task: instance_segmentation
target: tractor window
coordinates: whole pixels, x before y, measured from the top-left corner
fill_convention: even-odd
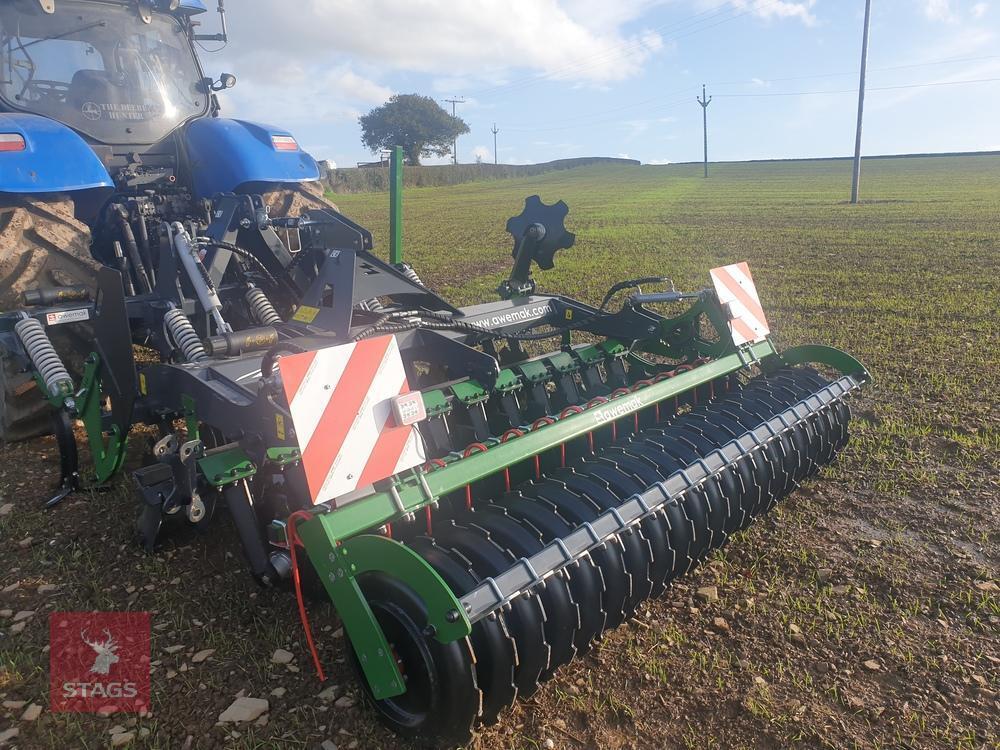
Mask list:
[[[172,17],[155,13],[151,23],[144,23],[133,7],[77,0],[59,0],[54,14],[43,13],[37,0],[11,0],[0,3],[0,97],[11,107],[58,120],[99,141],[111,144],[137,144],[158,142],[181,123],[207,111],[208,96],[201,88],[201,74],[184,28]]]

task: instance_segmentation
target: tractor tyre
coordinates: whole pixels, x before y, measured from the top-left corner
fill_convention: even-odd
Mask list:
[[[23,294],[26,290],[68,285],[83,285],[93,290],[100,265],[90,254],[91,235],[88,226],[75,218],[73,200],[64,194],[31,197],[3,196],[0,200],[0,312],[23,308]],[[9,353],[0,351],[0,444],[24,440],[50,432],[50,409],[31,376],[23,372]],[[87,352],[86,337],[77,325],[75,331],[50,330],[50,337],[67,367],[78,375]]]
[[[262,195],[265,205],[269,206],[271,217],[279,217],[298,216],[304,211],[312,209],[328,209],[339,210],[335,204],[328,200],[325,196],[322,182],[307,182],[281,186],[281,188],[266,192]]]

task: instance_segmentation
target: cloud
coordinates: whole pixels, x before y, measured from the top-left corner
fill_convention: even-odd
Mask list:
[[[922,0],[924,12],[925,16],[930,20],[939,21],[953,22],[957,20],[957,16],[951,6],[951,0]]]
[[[484,80],[499,78],[512,68],[526,69],[560,80],[599,83],[623,80],[641,71],[645,62],[663,46],[659,34],[646,29],[627,35],[620,29],[662,0],[621,0],[613,4],[592,0],[535,0],[513,3],[502,0],[421,0],[298,0],[293,12],[286,12],[276,0],[242,0],[239,12],[230,12],[231,44],[226,56],[251,67],[254,78],[275,83],[278,72],[291,61],[304,68],[321,69],[334,60],[349,58],[360,67],[371,66],[383,74],[399,71]]]
[[[984,17],[989,10],[989,4],[986,2],[979,2],[971,7],[971,15],[976,19],[980,19]]]
[[[740,9],[744,9],[761,18],[768,19],[774,18],[781,19],[797,19],[809,26],[817,24],[817,19],[811,11],[817,0],[731,0],[731,4]]]
[[[258,76],[252,70],[249,75],[241,74],[238,86],[221,97],[226,116],[240,115],[246,112],[253,112],[256,118],[266,110],[268,118],[292,125],[300,122],[322,122],[331,123],[355,120],[360,116],[362,107],[383,102],[393,95],[393,90],[357,73],[347,64],[338,65],[321,72],[306,68],[295,62],[290,62],[273,70],[273,76]]]

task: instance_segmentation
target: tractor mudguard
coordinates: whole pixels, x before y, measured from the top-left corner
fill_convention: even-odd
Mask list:
[[[318,165],[310,155],[300,149],[288,131],[268,125],[239,120],[214,118],[197,120],[189,125],[183,135],[190,161],[196,199],[209,198],[223,192],[251,192],[266,189],[266,185],[278,183],[294,183],[316,181],[320,176]]]
[[[20,194],[59,193],[93,189],[113,190],[113,183],[106,169],[96,154],[80,136],[68,127],[56,121],[41,116],[23,113],[0,113],[0,134],[18,136],[24,139],[23,150],[0,150],[0,192]]]

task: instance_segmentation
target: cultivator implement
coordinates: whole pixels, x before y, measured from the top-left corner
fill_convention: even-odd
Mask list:
[[[162,223],[147,241],[160,249],[142,275],[124,259],[100,272],[96,294],[81,290],[31,294],[32,306],[0,316],[0,341],[50,402],[63,457],[60,500],[80,482],[71,420],[82,419],[99,484],[122,470],[128,434],[140,422],[159,430],[146,465],[131,472],[139,501],[138,538],[151,551],[175,523],[205,526],[224,506],[233,520],[253,575],[264,585],[293,580],[303,615],[302,582],[320,583],[343,621],[354,665],[377,713],[393,730],[435,745],[461,744],[479,723],[489,723],[634,613],[835,458],[848,440],[848,397],[869,379],[864,367],[849,355],[821,345],[776,352],[746,264],[714,269],[711,288],[681,293],[658,277],[614,283],[598,308],[564,296],[538,294],[530,269],[552,267],[556,252],[573,246],[565,204],[545,205],[535,196],[508,225],[514,241],[512,273],[498,288],[501,300],[458,310],[431,291],[408,266],[375,257],[370,233],[332,209],[272,220],[253,196],[216,197],[207,223]],[[65,367],[46,331],[83,322],[93,326],[94,349],[78,382]],[[137,364],[132,341],[154,351]]]

